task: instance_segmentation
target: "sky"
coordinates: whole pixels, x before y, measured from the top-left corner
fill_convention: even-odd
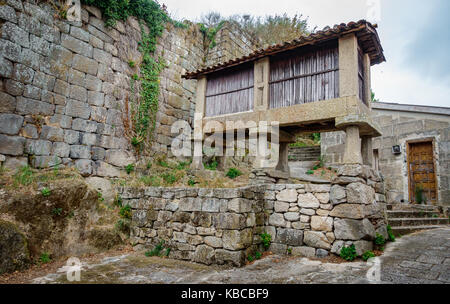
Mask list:
[[[186,19],[193,21],[198,21],[201,15],[213,11],[219,12],[226,17],[235,14],[250,14],[256,16],[265,16],[271,14],[281,14],[286,13],[291,16],[299,13],[308,18],[310,27],[321,29],[326,26],[332,26],[339,23],[365,19],[378,25],[378,31],[387,61],[383,63],[372,67],[372,89],[375,93],[376,98],[383,102],[450,107],[450,35],[448,31],[450,27],[450,1],[445,0],[322,0],[166,0],[158,1],[165,4],[172,17],[179,20]]]

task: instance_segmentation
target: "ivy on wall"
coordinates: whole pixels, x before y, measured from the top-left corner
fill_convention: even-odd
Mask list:
[[[159,84],[159,75],[166,65],[161,59],[156,60],[153,56],[156,49],[157,40],[162,34],[165,28],[165,23],[170,22],[179,28],[181,23],[172,20],[168,15],[164,8],[158,2],[151,0],[80,0],[83,4],[95,6],[101,10],[104,18],[106,26],[114,26],[117,20],[126,20],[130,15],[138,18],[141,23],[141,33],[142,37],[139,43],[139,50],[143,56],[143,58],[140,68],[140,78],[136,73],[132,78],[132,82],[139,79],[141,82],[140,100],[136,107],[132,107],[132,116],[134,136],[131,141],[134,147],[138,147],[147,140],[150,144],[154,132],[160,87]],[[142,25],[145,24],[149,30],[147,34]]]

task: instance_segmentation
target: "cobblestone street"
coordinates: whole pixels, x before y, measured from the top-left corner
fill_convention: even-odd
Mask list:
[[[207,266],[198,264],[167,259],[153,258],[147,258],[141,253],[108,258],[96,265],[83,265],[81,276],[81,283],[210,283],[233,283],[237,284],[254,283],[275,283],[290,284],[313,283],[370,283],[366,276],[367,271],[372,266],[364,262],[359,262],[336,264],[301,258],[290,258],[273,255],[242,268],[230,268],[215,266]],[[430,231],[420,232],[397,239],[396,243],[391,243],[387,246],[385,254],[381,258],[381,283],[450,283],[450,228],[445,228]],[[34,279],[32,283],[67,283],[65,274],[57,273]]]

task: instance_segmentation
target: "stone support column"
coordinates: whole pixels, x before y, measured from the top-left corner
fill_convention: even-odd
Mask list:
[[[280,171],[289,173],[288,158],[289,144],[284,142],[283,142],[279,144],[279,160],[277,165],[275,169]]]
[[[343,159],[343,164],[362,164],[361,145],[361,140],[359,134],[359,127],[354,125],[350,125],[352,126],[347,126],[345,131],[346,133],[345,149]]]
[[[193,160],[191,166],[192,169],[204,169],[202,160],[203,150],[203,119],[205,111],[206,91],[206,87],[207,81],[206,76],[198,79],[197,85],[196,100],[196,104],[194,118],[194,151]]]
[[[372,142],[372,138],[368,136],[364,136],[362,137],[361,138],[361,147],[362,161],[364,165],[368,165],[366,166],[372,167],[373,163],[373,153]]]

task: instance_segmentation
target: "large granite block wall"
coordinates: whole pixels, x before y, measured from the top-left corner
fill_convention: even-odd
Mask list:
[[[82,22],[71,22],[57,18],[57,13],[47,1],[39,4],[35,1],[7,0],[0,5],[0,161],[5,167],[14,169],[27,164],[37,168],[45,168],[60,165],[74,166],[84,175],[115,177],[123,175],[123,167],[137,160],[130,142],[130,135],[124,127],[123,121],[127,113],[125,104],[139,97],[139,80],[131,88],[131,79],[134,74],[139,75],[139,65],[142,59],[137,45],[141,38],[141,26],[135,18],[130,17],[126,22],[118,21],[113,28],[106,28],[100,11],[94,7],[82,6]],[[196,24],[189,24],[187,29],[168,24],[158,43],[155,57],[165,61],[167,66],[160,75],[160,93],[155,132],[152,142],[152,148],[154,152],[170,153],[171,140],[178,134],[171,134],[170,127],[175,120],[185,120],[192,124],[193,119],[196,81],[182,79],[181,75],[187,70],[197,70],[204,62],[203,35]],[[234,43],[221,44],[213,50],[208,50],[209,56],[222,51],[220,47],[227,47],[233,55],[241,55],[249,50]],[[135,61],[136,67],[130,67],[129,61]],[[222,29],[231,35],[231,30],[227,27]],[[222,60],[224,56],[216,56],[214,60]],[[219,41],[225,41],[221,34]]]

